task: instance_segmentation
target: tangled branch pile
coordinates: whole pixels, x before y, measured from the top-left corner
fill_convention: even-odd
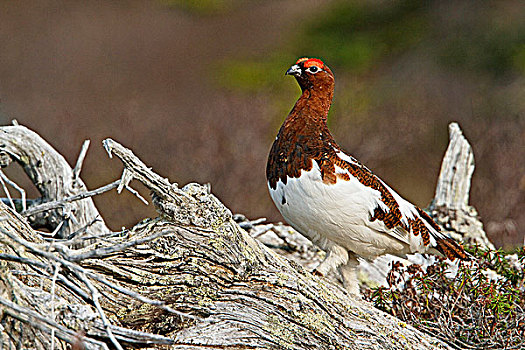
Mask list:
[[[377,307],[409,323],[419,329],[434,335],[454,346],[466,349],[523,349],[525,345],[525,297],[524,278],[525,249],[521,248],[513,254],[506,254],[499,250],[487,250],[475,249],[471,251],[476,260],[471,263],[461,263],[456,272],[451,266],[441,259],[426,267],[414,264],[406,267],[395,263],[388,275],[389,288],[379,287],[369,292],[368,297]]]

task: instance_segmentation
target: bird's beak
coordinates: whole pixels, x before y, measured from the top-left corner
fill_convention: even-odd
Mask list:
[[[300,69],[299,65],[296,64],[292,66],[286,71],[285,75],[291,75],[296,76],[296,77],[301,75],[301,67]]]

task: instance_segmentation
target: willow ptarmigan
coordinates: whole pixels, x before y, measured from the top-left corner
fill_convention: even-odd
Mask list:
[[[266,172],[270,194],[276,206],[289,224],[327,252],[325,260],[314,271],[324,276],[331,269],[339,269],[345,286],[352,294],[359,294],[356,271],[358,265],[357,256],[370,260],[387,253],[402,256],[409,253],[438,251],[450,259],[468,259],[468,256],[460,245],[440,231],[439,226],[421,209],[405,200],[361,163],[338,146],[327,127],[327,117],[334,93],[334,74],[321,60],[313,58],[301,58],[285,73],[295,77],[303,92],[282,125],[270,151]]]

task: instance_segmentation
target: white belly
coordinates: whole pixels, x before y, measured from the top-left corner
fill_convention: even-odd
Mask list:
[[[297,230],[325,250],[335,244],[339,245],[366,258],[372,258],[385,253],[404,254],[409,247],[389,235],[369,227],[369,219],[380,200],[380,192],[362,184],[353,176],[348,182],[339,178],[335,184],[326,184],[322,182],[321,175],[317,162],[313,161],[313,169],[307,172],[303,170],[299,178],[288,178],[286,184],[279,180],[275,190],[270,188],[270,194],[275,204],[288,223]]]

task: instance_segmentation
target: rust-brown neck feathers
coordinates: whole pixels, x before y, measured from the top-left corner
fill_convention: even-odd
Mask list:
[[[271,187],[275,188],[279,179],[285,183],[287,182],[287,176],[292,178],[300,176],[301,170],[309,171],[312,167],[312,159],[323,165],[325,159],[332,158],[339,148],[329,131],[326,122],[327,117],[332,101],[334,89],[334,76],[330,69],[319,60],[315,59],[301,59],[285,73],[295,76],[303,92],[284,122],[272,147],[268,161],[266,175]]]
[[[325,121],[329,111],[332,102],[335,83],[334,82],[334,76],[331,70],[321,61],[317,59],[303,59],[297,60],[297,63],[288,70],[285,74],[294,75],[302,91],[302,94],[289,115],[287,119],[298,117],[309,118],[319,118],[320,121]]]

